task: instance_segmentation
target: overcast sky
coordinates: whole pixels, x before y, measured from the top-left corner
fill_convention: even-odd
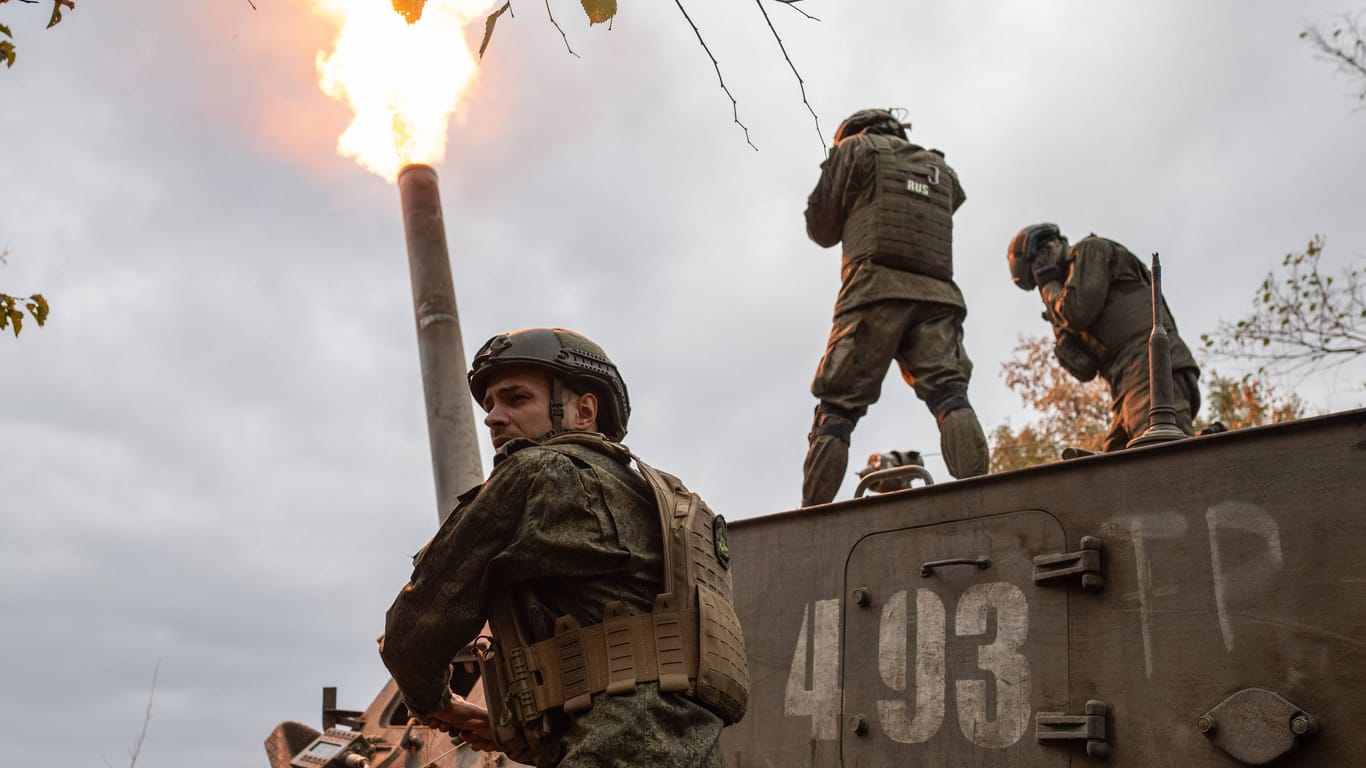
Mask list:
[[[43,6],[4,5],[20,57],[0,78],[5,205],[0,206],[0,291],[49,297],[51,323],[0,341],[0,746],[14,765],[123,765],[142,723],[154,667],[161,664],[141,767],[265,765],[261,741],[281,719],[318,724],[321,686],[338,685],[342,707],[364,708],[387,679],[373,646],[386,609],[436,518],[397,189],[334,151],[350,113],[317,89],[314,62],[336,31],[299,1],[83,3],[50,31]],[[956,217],[956,261],[967,303],[966,344],[977,370],[969,393],[986,427],[1028,419],[998,376],[1019,334],[1045,333],[1037,298],[1010,285],[1003,252],[1020,226],[1052,219],[1076,240],[1091,230],[1163,259],[1168,300],[1188,341],[1245,312],[1264,273],[1318,232],[1333,268],[1357,262],[1365,251],[1366,118],[1350,84],[1297,38],[1302,26],[1356,7],[1349,1],[1222,0],[1150,3],[803,0],[815,22],[776,2],[765,5],[802,76],[820,122],[820,138],[785,61],[754,4],[700,0],[685,3],[717,57],[757,151],[750,148],[691,29],[671,3],[624,3],[612,29],[588,26],[575,1],[551,3],[581,59],[570,56],[539,2],[521,2],[500,24],[438,168],[467,351],[496,332],[530,326],[565,325],[597,339],[618,362],[633,395],[630,447],[686,480],[732,520],[794,507],[813,402],[808,387],[829,327],[840,256],[807,240],[801,214],[832,129],[855,108],[906,106],[916,141],[945,151],[969,195]],[[939,450],[933,418],[894,375],[853,437],[853,463],[876,449]],[[1362,406],[1361,370],[1301,383],[1313,409]]]

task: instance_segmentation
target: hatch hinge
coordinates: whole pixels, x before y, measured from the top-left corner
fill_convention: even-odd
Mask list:
[[[1086,702],[1083,714],[1077,715],[1041,712],[1036,714],[1036,740],[1042,744],[1084,742],[1087,756],[1104,760],[1110,753],[1107,725],[1109,708],[1105,701],[1093,699]]]
[[[1101,572],[1101,562],[1102,542],[1097,536],[1082,536],[1080,543],[1081,547],[1080,551],[1036,556],[1033,560],[1033,579],[1036,585],[1076,575],[1080,577],[1082,588],[1087,591],[1098,592],[1104,590],[1105,580]]]

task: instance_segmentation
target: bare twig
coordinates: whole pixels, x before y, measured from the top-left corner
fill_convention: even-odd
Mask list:
[[[545,5],[549,19],[555,27],[560,33],[568,51],[573,56],[581,58],[572,48],[568,42],[567,37],[564,31],[558,23],[554,16],[549,4],[549,0],[545,0]]]
[[[827,148],[820,129],[818,117],[809,102],[804,87],[804,81],[797,70],[786,50],[784,45],[763,5],[763,0],[755,0],[769,27],[782,53],[798,82],[803,102],[812,116],[824,156]]]
[[[796,11],[807,18],[815,21],[819,21],[819,19],[798,7],[795,3],[800,1],[798,0],[775,0],[775,2],[779,2]],[[925,456],[930,454],[921,454]]]
[[[1324,247],[1323,236],[1315,236],[1302,253],[1290,253],[1283,259],[1281,271],[1269,273],[1258,288],[1250,315],[1234,323],[1221,321],[1216,331],[1202,336],[1205,348],[1217,357],[1250,359],[1261,364],[1263,372],[1306,373],[1322,368],[1334,368],[1366,355],[1366,270],[1349,268],[1334,277],[1320,269],[1320,257]]]
[[[683,6],[680,0],[674,0],[677,6],[693,29],[701,45],[713,63],[721,87],[731,101],[733,109],[733,121],[741,127],[745,135],[746,143],[757,151],[757,147],[751,141],[748,128],[738,119],[738,103],[725,84],[719,68],[719,63],[701,36],[700,31]]]
[[[157,660],[154,671],[143,723],[141,730],[134,742],[130,752],[130,768],[134,768],[146,737],[151,716],[157,679],[159,673],[160,659]]]
[[[1300,37],[1309,41],[1319,53],[1320,58],[1335,63],[1338,71],[1349,76],[1363,79],[1363,86],[1357,97],[1366,102],[1366,30],[1361,21],[1361,13],[1345,13],[1338,16],[1331,26],[1331,30],[1327,36],[1317,26],[1308,26],[1300,33]]]

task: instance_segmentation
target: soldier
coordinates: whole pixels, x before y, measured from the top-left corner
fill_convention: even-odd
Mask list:
[[[966,199],[960,183],[942,153],[909,143],[903,124],[888,109],[859,110],[841,124],[817,184],[808,199],[805,215],[809,237],[824,248],[843,242],[842,285],[835,307],[831,334],[811,388],[818,401],[804,466],[802,506],[827,503],[834,498],[846,470],[851,432],[878,395],[890,361],[898,362],[903,378],[936,417],[944,460],[954,477],[963,478],[988,472],[988,451],[984,433],[966,395],[972,366],[963,345],[964,300],[952,277],[952,214]]]
[[[1085,383],[1098,374],[1110,385],[1113,417],[1103,445],[1106,452],[1122,449],[1149,426],[1150,393],[1148,341],[1153,326],[1151,274],[1147,266],[1121,244],[1092,234],[1070,247],[1056,224],[1042,223],[1023,228],[1011,241],[1007,258],[1015,284],[1026,291],[1038,287],[1045,308],[1044,317],[1054,327],[1056,359],[1072,375]],[[1176,425],[1188,435],[1193,434],[1192,419],[1199,408],[1198,365],[1181,339],[1164,298],[1161,319],[1169,336]]]
[[[487,413],[485,420],[496,452],[493,472],[482,486],[467,492],[433,539],[414,558],[414,573],[389,610],[380,651],[412,714],[480,749],[500,748],[519,760],[542,766],[720,766],[720,729],[743,716],[748,683],[743,644],[732,606],[724,523],[674,478],[643,464],[621,444],[630,414],[628,391],[617,369],[595,342],[564,329],[530,329],[493,337],[477,352],[469,376],[470,391]],[[450,692],[448,664],[470,642],[481,656],[488,711]],[[698,601],[705,596],[708,609],[699,623]],[[701,535],[714,549],[705,551],[694,544]],[[478,637],[487,619],[493,638]]]

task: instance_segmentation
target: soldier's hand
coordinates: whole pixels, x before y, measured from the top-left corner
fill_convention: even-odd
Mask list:
[[[476,751],[482,751],[491,752],[497,750],[497,746],[492,738],[491,733],[486,734],[477,731],[467,730],[461,730],[455,734],[466,744]]]
[[[1032,267],[1032,276],[1036,285],[1043,287],[1049,283],[1060,282],[1066,277],[1066,272],[1064,268],[1061,264],[1055,262],[1047,265],[1041,265],[1037,263]]]
[[[491,741],[492,735],[488,713],[486,709],[452,693],[450,702],[440,711],[426,715],[421,719],[429,726],[445,732],[471,731],[477,734],[486,734]]]

